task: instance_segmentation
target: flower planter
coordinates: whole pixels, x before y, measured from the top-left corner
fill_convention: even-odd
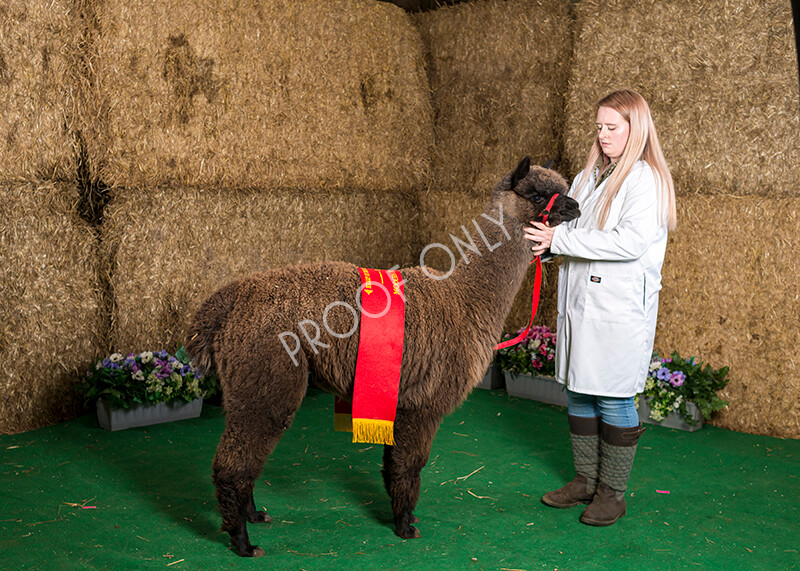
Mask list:
[[[97,409],[97,419],[100,427],[111,431],[123,430],[129,428],[199,417],[202,410],[203,398],[198,398],[190,402],[178,401],[148,405],[135,405],[127,409],[112,408],[103,398],[96,401]]]
[[[489,366],[485,375],[480,383],[479,382],[478,388],[495,390],[504,388],[504,378],[501,370],[499,366],[493,363],[489,365]]]
[[[703,417],[700,411],[694,403],[690,402],[686,403],[686,408],[688,412],[694,420],[699,421],[694,425],[688,424],[677,410],[671,413],[661,421],[657,421],[649,416],[651,411],[648,400],[640,395],[638,402],[638,414],[641,422],[656,425],[692,432],[700,429],[703,425]]]
[[[507,371],[503,371],[507,393],[517,397],[530,399],[561,406],[567,406],[567,394],[564,386],[556,381],[553,377],[535,376],[524,374],[517,374]]]

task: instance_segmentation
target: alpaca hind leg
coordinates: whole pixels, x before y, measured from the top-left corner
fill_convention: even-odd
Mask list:
[[[257,509],[255,503],[252,493],[251,492],[250,506],[249,504],[247,520],[250,523],[272,523],[272,518],[266,511]]]
[[[438,422],[432,422],[424,415],[398,411],[398,415],[395,424],[395,444],[390,451],[385,450],[384,457],[384,479],[391,501],[395,524],[395,533],[404,539],[418,538],[422,534],[412,524],[420,521],[413,513],[419,497],[420,489],[420,472],[427,463],[433,438],[438,427]]]
[[[239,555],[249,557],[257,557],[265,554],[261,548],[251,545],[247,529],[247,523],[250,519],[251,508],[255,510],[253,495],[254,481],[260,472],[264,462],[277,443],[283,431],[275,427],[274,423],[262,422],[262,418],[257,418],[257,424],[251,421],[252,414],[248,413],[238,413],[228,412],[225,431],[222,436],[213,465],[213,478],[223,521],[222,529],[230,534],[232,546]]]
[[[267,513],[256,511],[253,496],[254,482],[261,470],[266,459],[274,449],[284,432],[291,424],[296,410],[301,403],[305,388],[304,383],[284,383],[280,390],[267,395],[257,395],[248,406],[240,406],[229,398],[227,402],[226,428],[222,436],[213,465],[214,480],[223,520],[222,529],[230,534],[233,549],[240,555],[251,557],[264,555],[264,551],[250,543],[246,522],[266,522],[272,520]]]

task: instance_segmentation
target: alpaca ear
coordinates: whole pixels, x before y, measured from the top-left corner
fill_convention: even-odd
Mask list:
[[[511,189],[516,189],[518,182],[524,178],[529,173],[530,169],[530,165],[531,161],[530,156],[525,156],[520,162],[512,175],[511,184]]]

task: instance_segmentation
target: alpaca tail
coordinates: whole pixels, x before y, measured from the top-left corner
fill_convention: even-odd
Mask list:
[[[189,331],[189,337],[185,345],[186,350],[192,360],[194,367],[204,374],[216,369],[215,354],[215,342],[217,334],[226,321],[234,305],[235,298],[231,286],[226,286],[212,295],[209,299],[205,301],[195,315]]]

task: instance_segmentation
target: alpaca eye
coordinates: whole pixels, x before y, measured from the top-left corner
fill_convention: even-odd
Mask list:
[[[532,197],[532,201],[535,203],[539,203],[543,200],[542,196],[537,194]]]

